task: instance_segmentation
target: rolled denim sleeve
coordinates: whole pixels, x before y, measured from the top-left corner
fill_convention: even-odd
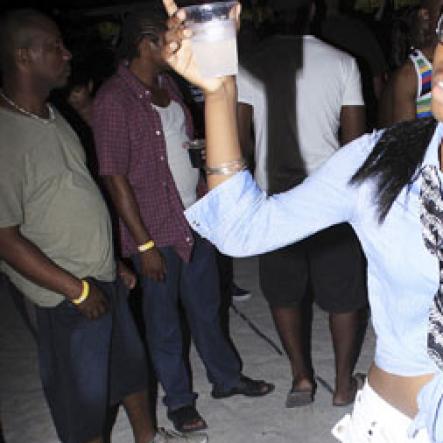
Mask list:
[[[364,161],[378,138],[378,134],[374,133],[363,136],[341,149],[318,170],[299,185],[286,192],[268,197],[264,192],[259,189],[249,172],[240,172],[214,189],[185,212],[186,217],[194,230],[214,244],[223,253],[237,257],[261,254],[296,242],[324,228],[346,221],[351,222],[359,207],[359,185],[350,184],[351,178]]]

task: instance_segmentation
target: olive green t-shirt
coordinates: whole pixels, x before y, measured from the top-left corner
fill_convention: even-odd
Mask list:
[[[69,125],[58,112],[54,110],[55,119],[46,121],[38,120],[0,107],[0,228],[18,226],[22,235],[38,247],[47,256],[59,266],[79,278],[90,276],[105,281],[112,281],[115,277],[115,265],[112,241],[112,230],[108,210],[99,190],[85,166],[85,154],[77,136]],[[66,299],[62,296],[33,283],[19,274],[4,262],[0,262],[1,269],[24,294],[39,306],[52,307]]]

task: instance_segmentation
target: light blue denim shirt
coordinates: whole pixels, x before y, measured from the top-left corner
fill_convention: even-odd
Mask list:
[[[430,373],[438,374],[421,392],[418,399],[420,412],[415,421],[416,427],[427,427],[433,441],[443,442],[443,410],[438,410],[443,391],[443,377],[427,353],[427,335],[428,313],[439,284],[439,267],[437,258],[429,253],[423,241],[419,199],[421,175],[417,174],[411,186],[402,190],[382,224],[378,219],[375,182],[372,178],[358,185],[350,184],[350,179],[367,157],[383,132],[376,132],[363,136],[342,148],[316,172],[290,191],[269,197],[259,189],[248,172],[238,173],[208,194],[184,213],[193,228],[227,254],[233,256],[247,256],[259,254],[291,244],[331,225],[347,221],[351,224],[359,238],[368,261],[368,289],[374,329],[377,337],[375,355],[375,362],[378,367],[388,372],[404,376],[411,376]],[[443,125],[439,124],[426,152],[423,164],[439,165],[439,144],[443,136]]]

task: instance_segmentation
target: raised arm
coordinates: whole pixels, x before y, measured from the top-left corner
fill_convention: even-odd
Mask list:
[[[350,184],[350,179],[365,159],[378,135],[366,135],[341,149],[315,173],[290,191],[269,197],[257,187],[249,173],[245,171],[228,175],[209,175],[209,186],[214,189],[185,212],[186,217],[194,229],[214,244],[223,252],[232,256],[245,256],[259,254],[291,244],[334,224],[356,220],[359,206],[359,188]],[[174,69],[205,92],[205,107],[207,150],[207,163],[210,168],[218,168],[222,165],[239,160],[241,156],[236,117],[236,86],[233,77],[202,79],[194,62],[188,32],[181,27],[184,13],[176,8],[173,0],[163,0],[170,16],[164,54],[165,58]]]
[[[191,34],[189,30],[183,29],[185,14],[183,10],[179,10],[173,0],[163,0],[164,6],[170,18],[168,24],[169,30],[166,34],[165,38],[164,57],[173,69],[203,90],[205,97],[206,162],[208,168],[218,168],[222,166],[242,159],[237,127],[236,110],[237,95],[236,90],[236,85],[234,77],[229,77],[205,79],[200,74],[196,66],[192,52],[190,38]],[[229,175],[214,175],[208,174],[208,185],[210,190],[228,179]],[[240,12],[240,4],[233,11],[238,19]]]

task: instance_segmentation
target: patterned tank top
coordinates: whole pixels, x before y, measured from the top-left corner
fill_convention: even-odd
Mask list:
[[[409,56],[414,65],[417,75],[418,84],[416,102],[416,118],[422,118],[432,116],[431,107],[431,91],[432,69],[432,64],[420,50],[414,49],[412,53]]]

